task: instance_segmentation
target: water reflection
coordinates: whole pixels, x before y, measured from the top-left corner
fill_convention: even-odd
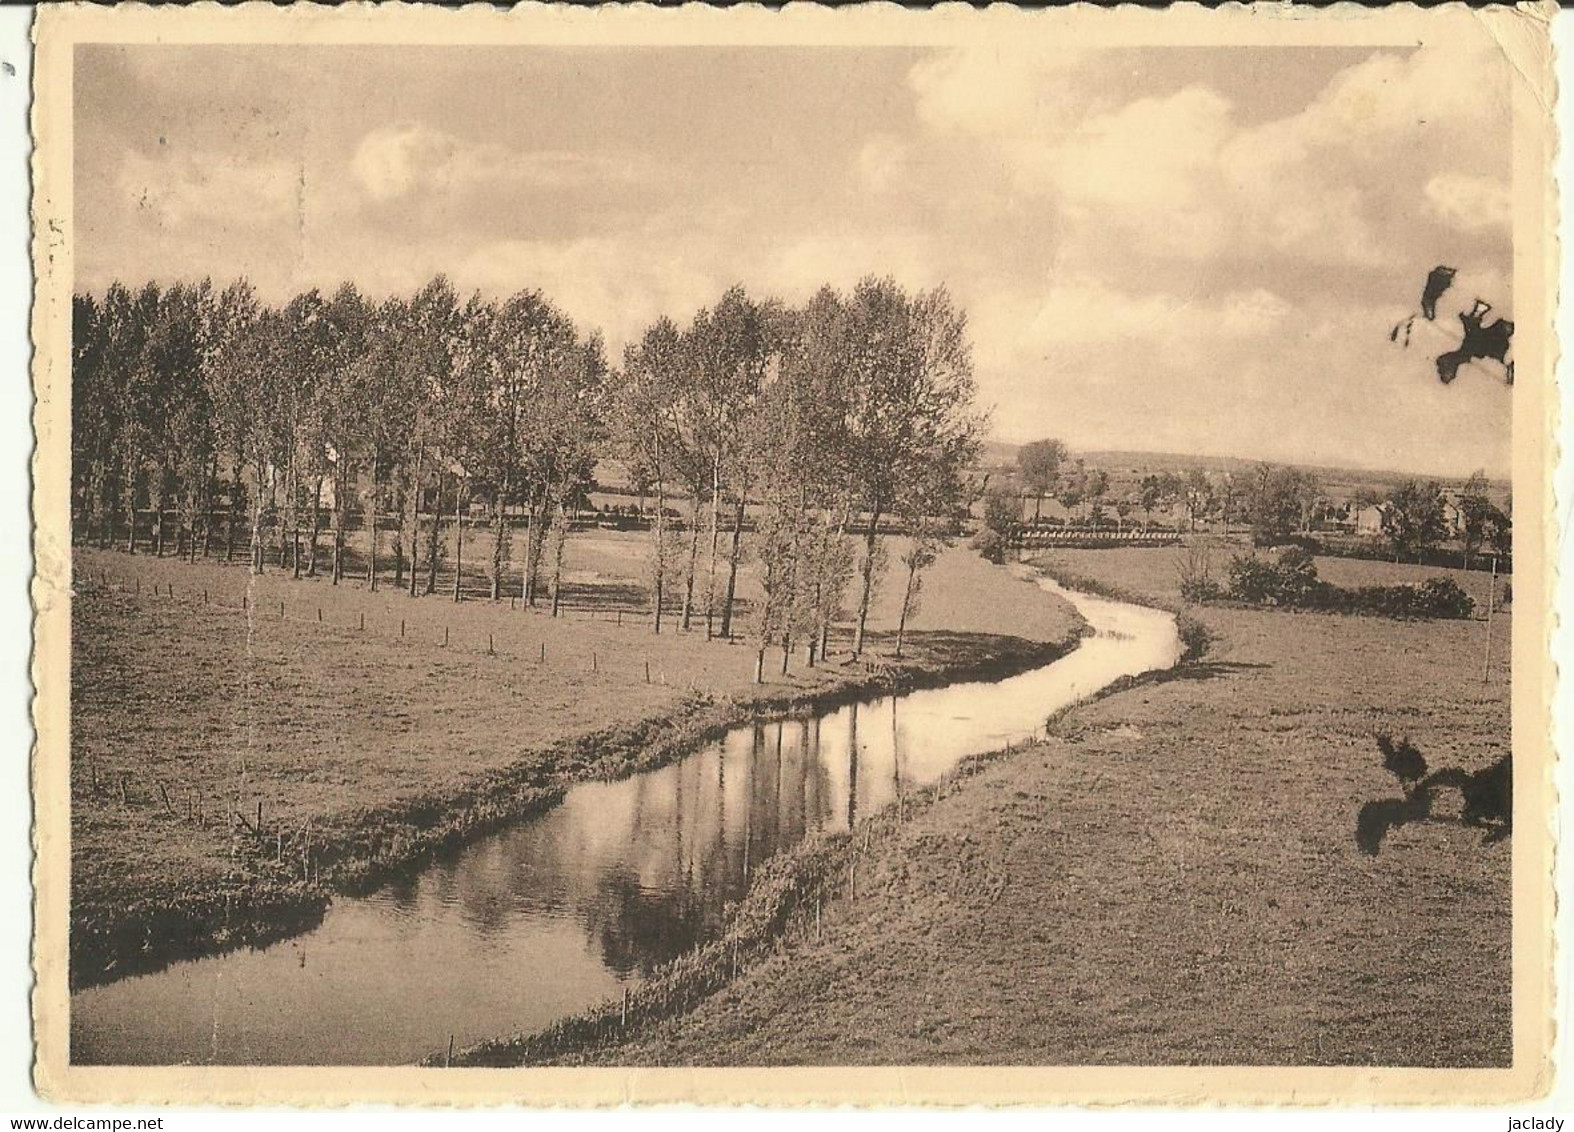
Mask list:
[[[1077,595],[1073,600],[1099,633],[1056,664],[1000,683],[960,685],[845,707],[822,716],[745,726],[680,762],[617,783],[588,783],[571,788],[560,805],[366,898],[337,901],[315,931],[267,948],[177,964],[167,970],[81,991],[72,998],[72,1054],[77,1063],[367,1064],[409,1062],[455,1039],[460,1045],[520,1029],[534,1029],[631,986],[714,931],[762,861],[818,829],[840,829],[941,777],[962,758],[1038,732],[1050,713],[1122,675],[1171,664],[1179,650],[1168,615]]]

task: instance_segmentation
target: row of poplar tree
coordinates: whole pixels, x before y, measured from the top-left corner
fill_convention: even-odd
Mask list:
[[[739,563],[754,555],[764,598],[750,603],[748,630],[759,642],[823,653],[832,621],[854,613],[854,651],[861,651],[870,604],[887,566],[881,531],[898,523],[908,533],[904,615],[950,517],[962,506],[981,431],[964,318],[943,289],[911,294],[890,279],[866,278],[845,294],[825,287],[800,307],[754,299],[737,286],[683,325],[660,318],[611,365],[598,334],[584,332],[538,291],[462,300],[441,276],[411,295],[374,302],[347,283],[329,297],[313,289],[276,306],[262,302],[248,283],[121,286],[73,297],[73,527],[80,540],[137,547],[139,513],[151,513],[149,539],[190,556],[246,548],[260,573],[271,545],[280,564],[314,573],[324,511],[328,511],[332,577],[344,575],[346,513],[356,508],[370,542],[367,578],[378,585],[379,529],[391,526],[394,579],[413,595],[433,592],[449,526],[456,542],[454,597],[459,597],[465,514],[480,503],[490,516],[490,596],[497,601],[513,589],[512,528],[526,526],[525,561],[517,567],[518,593],[529,603],[556,598],[570,513],[594,483],[599,460],[622,460],[639,489],[656,497],[648,563],[653,625],[678,615],[685,628],[703,618],[707,634],[733,635]]]

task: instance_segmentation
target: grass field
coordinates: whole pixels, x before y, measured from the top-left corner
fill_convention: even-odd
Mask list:
[[[1440,806],[1433,820],[1393,829],[1374,857],[1356,845],[1356,817],[1364,802],[1400,795],[1372,742],[1377,729],[1408,733],[1434,766],[1485,767],[1509,749],[1507,618],[1488,682],[1481,676],[1485,626],[1481,621],[1412,621],[1220,607],[1196,611],[1216,636],[1205,660],[1073,710],[1046,741],[999,758],[916,812],[890,836],[875,839],[858,860],[857,899],[835,901],[820,938],[799,938],[684,1014],[578,1059],[623,1064],[1251,1064],[1501,1066],[1510,1063],[1510,839],[1491,842]],[[1060,551],[1049,568],[1176,602],[1175,550]],[[1337,562],[1326,574],[1345,582],[1395,580],[1386,564]]]
[[[929,610],[914,619],[909,655],[893,678],[889,656],[898,593],[892,583],[873,611],[875,674],[846,663],[846,628],[834,636],[831,664],[779,674],[779,651],[769,655],[764,688],[753,685],[754,649],[746,642],[705,641],[703,631],[654,633],[637,603],[642,536],[599,532],[569,541],[571,573],[585,593],[602,586],[618,596],[557,617],[485,601],[410,597],[387,585],[374,594],[360,581],[296,580],[274,569],[255,579],[243,567],[93,550],[76,552],[72,666],[72,893],[74,980],[90,980],[226,938],[210,921],[251,906],[261,919],[320,907],[323,890],[355,882],[551,798],[572,778],[619,772],[756,707],[837,695],[870,682],[1032,664],[1075,635],[1080,623],[1069,606],[961,549],[944,554],[927,579]],[[237,938],[265,933],[266,923],[232,927]]]

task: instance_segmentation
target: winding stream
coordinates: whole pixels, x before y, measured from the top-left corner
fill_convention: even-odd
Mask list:
[[[996,749],[1040,732],[1048,715],[1120,678],[1175,663],[1180,649],[1173,618],[1167,613],[1071,592],[1035,575],[1039,585],[1071,601],[1095,631],[1072,653],[1042,668],[994,683],[964,683],[851,705],[817,716],[743,726],[678,762],[616,782],[587,782],[570,788],[560,806],[476,842],[408,879],[362,897],[336,899],[316,929],[261,949],[244,949],[79,991],[71,1002],[71,1056],[76,1064],[395,1064],[412,1062],[454,1040],[458,1047],[516,1031],[538,1029],[565,1015],[619,994],[720,927],[726,903],[738,899],[759,862],[819,829],[844,829],[909,789],[935,782],[966,756]]]

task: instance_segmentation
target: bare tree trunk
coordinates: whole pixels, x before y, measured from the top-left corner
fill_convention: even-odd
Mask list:
[[[915,564],[910,564],[908,571],[900,613],[896,642],[895,656],[900,659],[903,654],[903,647],[905,636],[905,626],[911,606],[914,586],[917,575],[917,568]]]
[[[340,449],[334,468],[333,477],[334,493],[334,523],[331,564],[331,580],[333,585],[337,585],[343,576],[343,555],[345,543],[344,527],[347,513],[345,497],[345,482],[344,465],[346,458],[345,453]]]
[[[290,494],[292,521],[292,553],[293,575],[297,580],[301,575],[301,510],[299,496],[299,471],[292,460],[290,479]]]
[[[728,577],[720,630],[720,636],[730,640],[733,612],[736,594],[736,583],[741,551],[741,533],[745,515],[746,487],[740,483],[738,497],[734,514],[734,522],[729,553],[729,564]]]
[[[547,535],[551,488],[549,483],[543,487],[539,503],[532,505],[530,526],[528,532],[524,592],[526,605],[533,608],[537,602],[540,577],[540,565]]]
[[[555,521],[555,528],[552,534],[553,570],[550,585],[551,616],[555,618],[559,616],[561,607],[561,578],[568,519],[561,500],[558,505]]]
[[[136,554],[136,474],[137,454],[135,448],[128,445],[122,460],[125,469],[124,478],[121,488],[123,501],[122,506],[126,514],[128,527],[126,548],[127,554]]]
[[[203,515],[203,530],[201,554],[205,560],[210,552],[213,521],[214,488],[217,481],[217,457],[215,453],[210,460],[207,473],[207,479],[202,497]]]
[[[442,507],[442,489],[443,477],[440,471],[438,477],[437,494],[433,510],[428,545],[428,573],[424,592],[429,595],[435,593],[440,545],[440,526]]]
[[[720,461],[719,456],[712,460],[712,502],[710,526],[709,562],[706,591],[705,632],[707,641],[712,639],[715,607],[717,571],[719,544],[719,525],[721,498],[720,487]]]
[[[243,491],[241,480],[241,467],[239,461],[232,461],[231,470],[231,494],[226,526],[226,546],[225,555],[226,561],[233,561],[236,541],[236,531],[240,516],[241,498]]]
[[[456,476],[455,491],[455,515],[456,531],[455,576],[453,595],[453,600],[456,604],[462,600],[462,566],[463,518],[462,511],[463,489],[463,478]]]
[[[420,509],[423,488],[422,483],[422,470],[424,447],[417,444],[413,469],[409,485],[410,496],[409,553],[409,596],[413,598],[417,595],[417,582],[419,555]]]
[[[494,490],[493,509],[494,544],[493,546],[490,597],[494,603],[500,600],[502,590],[505,541],[504,504],[506,485],[506,479],[503,485]]]
[[[251,531],[251,572],[255,575],[261,575],[264,570],[264,551],[262,539],[263,517],[264,506],[259,474],[258,490],[253,493]]]
[[[373,456],[371,481],[367,509],[369,540],[369,560],[367,574],[369,589],[374,593],[377,589],[378,555],[378,480],[380,469],[378,456],[375,452]]]
[[[878,501],[871,512],[869,528],[866,539],[866,551],[861,574],[861,591],[853,650],[854,657],[861,656],[866,634],[866,624],[872,595],[874,562],[878,536],[878,525],[882,512],[882,506]]]
[[[310,537],[308,546],[306,574],[311,577],[316,577],[321,523],[321,493],[324,477],[319,473],[314,480],[310,526]]]
[[[659,635],[662,624],[666,566],[665,521],[666,502],[664,480],[658,475],[655,483],[657,508],[654,527],[656,560],[654,574],[654,632]]]
[[[701,503],[697,491],[692,498],[690,521],[690,542],[685,579],[685,592],[681,618],[681,627],[686,632],[690,629],[693,604],[695,576],[697,568],[700,528],[700,511]]]

